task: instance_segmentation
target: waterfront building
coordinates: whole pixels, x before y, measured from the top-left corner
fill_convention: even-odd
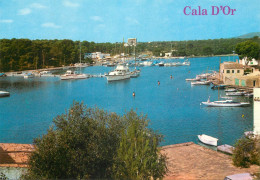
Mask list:
[[[250,66],[246,66],[237,62],[225,62],[221,64],[220,65],[220,72],[219,77],[220,75],[220,80],[223,81],[224,84],[229,85],[240,86],[245,87],[260,87],[260,73],[259,69]]]
[[[254,134],[256,134],[260,135],[260,88],[254,88]]]
[[[84,58],[87,59],[85,58],[98,59],[111,59],[110,54],[107,54],[99,52],[96,52],[92,53],[85,53]]]

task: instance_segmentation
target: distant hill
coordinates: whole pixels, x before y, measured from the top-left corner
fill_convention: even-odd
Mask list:
[[[236,37],[237,38],[242,38],[240,39],[247,38],[254,38],[252,37],[256,36],[260,37],[260,32],[251,32],[253,33],[249,33]]]

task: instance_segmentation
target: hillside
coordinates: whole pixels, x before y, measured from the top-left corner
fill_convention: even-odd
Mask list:
[[[251,32],[253,33],[249,33],[236,37],[239,38],[243,38],[241,39],[248,38],[252,38],[256,36],[260,37],[260,32]]]

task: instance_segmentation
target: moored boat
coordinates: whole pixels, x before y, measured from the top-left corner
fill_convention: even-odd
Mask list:
[[[210,85],[211,82],[209,81],[199,81],[195,82],[191,82],[191,85]]]
[[[0,91],[0,97],[5,97],[10,96],[10,93],[6,91]]]
[[[236,102],[232,100],[230,100],[216,101],[210,102],[210,100],[206,101],[208,102],[203,102],[201,103],[207,106],[216,107],[241,107],[250,105],[250,103],[246,102]]]
[[[25,79],[29,78],[33,78],[34,76],[34,74],[30,73],[26,73],[24,76]]]
[[[246,93],[244,92],[227,92],[226,95],[229,96],[242,96]]]
[[[224,92],[236,92],[238,90],[234,88],[229,88],[224,90],[226,91]]]
[[[121,65],[117,65],[116,69],[113,71],[109,72],[109,74],[105,75],[107,79],[107,81],[113,81],[122,80],[129,79],[131,74],[128,67],[124,65],[120,64]]]
[[[61,80],[65,80],[78,79],[85,79],[89,77],[87,74],[77,74],[73,71],[72,70],[68,70],[65,74],[61,75],[60,78]]]
[[[208,145],[217,146],[218,139],[204,134],[200,135],[198,135],[198,139],[203,143]]]

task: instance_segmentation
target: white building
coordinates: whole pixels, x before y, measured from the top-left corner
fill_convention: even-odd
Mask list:
[[[84,59],[85,58],[100,59],[111,58],[110,55],[111,54],[104,54],[100,52],[96,52],[92,53],[85,53]]]
[[[243,65],[246,65],[248,62],[248,66],[255,66],[259,65],[259,60],[255,60],[254,58],[250,61],[247,60],[247,57],[246,57],[241,60],[239,60],[239,63]]]
[[[169,53],[165,53],[165,57],[171,57],[172,55],[172,53],[170,51]]]
[[[260,88],[254,88],[254,134],[256,134],[260,135]]]

